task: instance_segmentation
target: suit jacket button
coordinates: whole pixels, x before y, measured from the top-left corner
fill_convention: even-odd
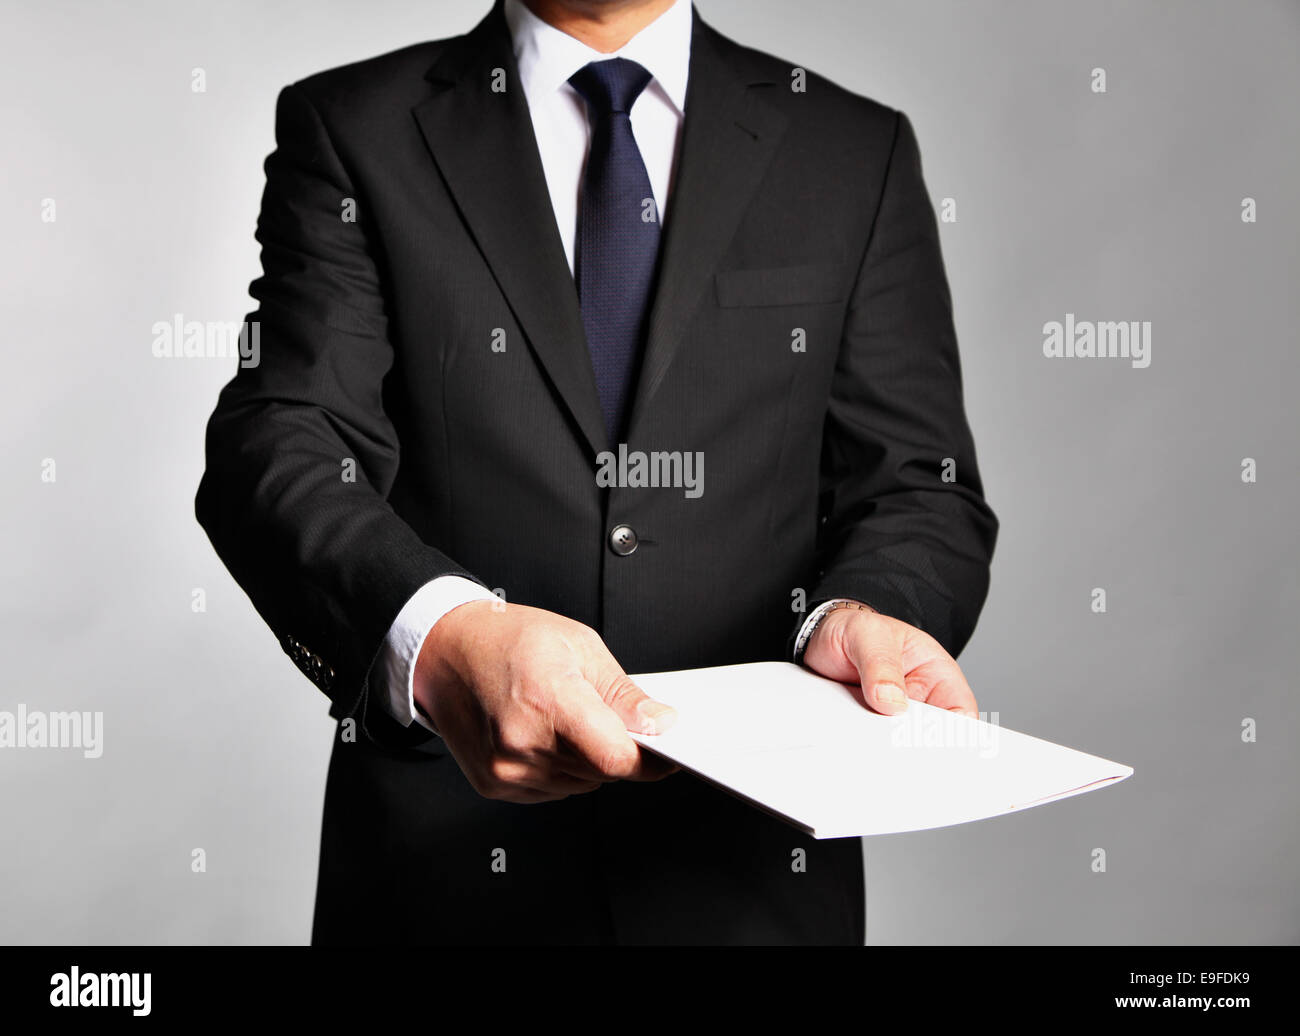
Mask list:
[[[621,524],[614,527],[609,534],[609,545],[614,554],[618,556],[628,556],[636,550],[638,543],[637,534],[629,525]]]

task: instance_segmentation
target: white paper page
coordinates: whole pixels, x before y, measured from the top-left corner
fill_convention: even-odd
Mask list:
[[[678,708],[676,725],[660,736],[632,735],[637,742],[819,838],[882,834],[941,827],[1003,814],[1102,787],[1132,775],[1130,767],[915,701],[902,716],[886,717],[865,708],[859,690],[822,677],[798,665],[777,662],[638,675],[632,678],[652,697]]]

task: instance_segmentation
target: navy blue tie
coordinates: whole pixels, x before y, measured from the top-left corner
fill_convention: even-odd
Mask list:
[[[591,143],[580,196],[575,263],[580,306],[604,421],[611,445],[621,440],[646,330],[660,238],[659,218],[645,166],[633,135],[629,112],[652,75],[636,62],[618,58],[589,63],[568,80],[585,99],[591,130]]]

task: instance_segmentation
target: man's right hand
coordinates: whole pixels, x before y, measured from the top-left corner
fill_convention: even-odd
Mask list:
[[[659,734],[676,720],[676,710],[645,695],[622,670],[594,629],[544,609],[476,600],[444,614],[426,638],[415,665],[414,700],[444,740],[475,791],[486,797],[520,803],[549,801],[591,791],[612,780],[659,780],[678,768],[640,749],[627,733]]]

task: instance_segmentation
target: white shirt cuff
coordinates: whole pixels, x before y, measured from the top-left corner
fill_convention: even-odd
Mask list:
[[[401,610],[388,631],[377,661],[377,671],[384,683],[384,691],[379,696],[386,710],[405,728],[415,722],[432,732],[438,733],[416,707],[414,697],[414,677],[417,658],[425,640],[435,624],[446,614],[462,604],[477,600],[498,600],[496,596],[478,583],[460,576],[448,575],[431,580],[414,593]]]

